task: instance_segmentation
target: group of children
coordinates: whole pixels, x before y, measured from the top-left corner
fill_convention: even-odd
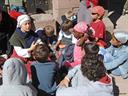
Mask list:
[[[60,27],[60,31],[57,38],[54,32],[54,28],[49,25],[45,26],[44,29],[39,29],[35,31],[31,30],[32,26],[31,24],[32,22],[30,16],[26,15],[26,14],[18,16],[17,21],[17,26],[15,31],[9,40],[11,46],[13,46],[13,51],[9,59],[4,62],[3,66],[2,79],[3,83],[0,87],[0,96],[18,96],[19,94],[22,96],[70,96],[68,95],[77,96],[99,96],[103,95],[108,96],[113,96],[113,84],[111,78],[107,72],[108,70],[112,72],[112,74],[119,75],[123,76],[124,79],[128,78],[127,58],[127,48],[126,44],[128,39],[127,33],[117,32],[113,33],[112,36],[111,47],[107,48],[108,46],[106,42],[107,40],[105,25],[102,20],[105,12],[104,8],[100,6],[96,6],[91,8],[90,12],[91,12],[92,21],[89,25],[85,21],[81,21],[74,25],[72,21],[68,19],[64,20]],[[25,82],[30,82],[34,87],[33,89]],[[67,49],[70,45],[74,45],[71,50]],[[67,73],[61,69],[66,68]],[[120,51],[122,55],[119,56]],[[66,57],[70,57],[67,60]],[[71,54],[68,52],[71,51]],[[68,55],[64,55],[68,53]],[[26,74],[29,73],[29,75]]]

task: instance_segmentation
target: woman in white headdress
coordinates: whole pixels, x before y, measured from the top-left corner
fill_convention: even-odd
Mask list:
[[[10,39],[10,41],[9,39],[10,43],[14,48],[12,56],[13,57],[20,56],[18,57],[28,58],[32,55],[30,54],[33,49],[34,49],[37,44],[37,43],[34,42],[38,39],[38,36],[35,32],[31,30],[31,20],[29,16],[27,15],[22,15],[18,17],[17,20],[17,27],[14,33]]]
[[[36,45],[40,42],[36,42],[40,40],[40,41],[42,40],[38,39],[38,35],[32,30],[31,29],[31,18],[27,15],[22,15],[18,17],[17,20],[17,27],[15,31],[11,37],[9,41],[11,45],[12,47],[13,45],[13,51],[11,55],[11,57],[16,57],[20,59],[26,63],[27,65],[26,64],[28,75],[29,73],[29,79],[31,78],[30,63],[27,61],[30,61],[31,56],[31,52],[35,49]]]
[[[11,58],[9,59],[4,63],[3,70],[3,83],[1,87],[0,85],[0,96],[38,96],[36,95],[37,93],[37,92],[33,90],[30,86],[26,84],[26,80],[27,74],[24,63],[19,59],[15,58]]]

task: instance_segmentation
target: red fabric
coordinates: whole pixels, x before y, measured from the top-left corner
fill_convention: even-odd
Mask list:
[[[26,65],[25,63],[25,67],[26,67],[29,78],[30,81],[32,79],[31,68],[32,61],[29,60],[27,63]]]
[[[29,79],[31,79],[31,71],[30,67],[32,63],[32,61],[31,61],[27,58],[22,57],[17,55],[16,51],[14,49],[13,52],[10,58],[18,58],[24,62],[25,64],[26,69],[29,76]]]
[[[17,55],[16,51],[14,49],[13,52],[10,58],[17,58],[21,59],[24,63],[27,63],[28,59]]]
[[[10,11],[9,12],[10,17],[14,18],[13,19],[17,20],[18,15],[19,16],[23,14],[14,10],[12,10]]]
[[[103,22],[104,21],[99,20],[98,22],[93,22],[92,21],[91,26],[95,31],[95,37],[104,39],[105,33],[105,26]]]
[[[92,7],[91,10],[92,13],[98,13],[101,18],[105,13],[105,9],[101,6],[94,6],[96,7]]]
[[[106,46],[106,43],[102,40],[105,40],[106,35],[105,32],[105,26],[103,22],[104,21],[99,20],[98,22],[93,22],[89,25],[94,29],[95,32],[94,37],[99,39],[103,39],[98,41],[98,42],[103,45]]]
[[[99,4],[99,0],[85,0],[86,4],[87,7],[91,6],[90,3],[92,3],[93,7],[98,5]]]
[[[6,60],[5,58],[1,57],[0,58],[0,65],[3,65]]]
[[[96,43],[101,47],[106,48],[107,46],[106,42],[102,41],[104,40],[100,40]]]
[[[109,84],[111,81],[111,79],[107,76],[109,75],[106,75],[99,80],[99,81],[103,83]]]

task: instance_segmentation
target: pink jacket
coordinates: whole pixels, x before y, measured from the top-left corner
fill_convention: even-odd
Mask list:
[[[70,67],[75,67],[77,65],[81,64],[81,60],[82,58],[85,54],[84,50],[79,46],[75,45],[74,48],[74,53],[73,54],[74,58],[74,62],[67,62],[63,65]]]

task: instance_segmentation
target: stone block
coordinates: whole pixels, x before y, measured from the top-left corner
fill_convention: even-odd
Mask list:
[[[51,14],[34,14],[30,16],[34,19],[33,25],[34,23],[34,28],[32,29],[36,29],[35,30],[39,28],[43,28],[47,25],[50,25],[54,27],[56,33],[56,22]]]
[[[55,9],[59,9],[68,8],[72,8],[70,7],[74,8],[72,7],[78,7],[80,2],[80,0],[75,0],[75,3],[74,0],[53,0],[53,4]]]

